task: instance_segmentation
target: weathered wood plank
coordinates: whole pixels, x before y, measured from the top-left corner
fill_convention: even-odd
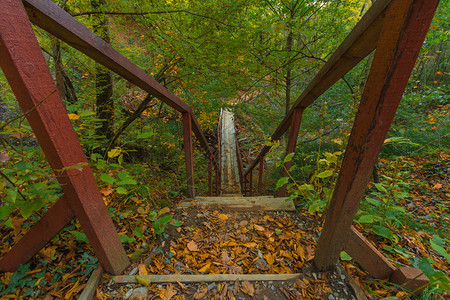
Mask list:
[[[95,295],[96,295],[96,291],[102,276],[103,272],[102,268],[100,266],[99,268],[93,271],[86,285],[81,294],[78,298],[78,300],[89,300],[94,299]]]
[[[371,175],[373,167],[388,131],[427,32],[439,1],[435,0],[393,0],[387,9],[386,16],[371,68],[345,154],[321,235],[318,244],[314,261],[317,267],[322,270],[332,267],[336,262],[350,232],[350,227],[359,204]]]
[[[286,149],[286,156],[292,153],[294,153],[298,136],[300,126],[303,112],[305,108],[296,108],[291,122],[288,139],[288,143]],[[282,177],[288,177],[288,171],[292,165],[292,160],[283,164]],[[287,193],[287,183],[279,189],[278,194],[279,197],[286,197]]]
[[[182,114],[183,120],[183,130],[184,142],[185,162],[186,170],[187,192],[187,196],[191,198],[195,197],[194,173],[193,147],[192,140],[192,118],[190,114],[186,112]]]
[[[153,283],[167,283],[180,282],[184,283],[193,282],[212,282],[221,281],[219,282],[228,281],[234,282],[237,281],[281,281],[294,280],[300,278],[301,274],[299,273],[295,273],[291,274],[213,274],[191,275],[143,275],[141,276],[147,278]],[[116,283],[137,283],[136,276],[124,275],[120,275],[118,276],[114,276],[111,278],[111,282]]]
[[[182,207],[188,207],[193,204],[200,205],[220,206],[225,209],[236,209],[249,211],[250,210],[257,211],[255,210],[274,211],[296,211],[295,206],[292,200],[286,201],[287,198],[276,198],[263,196],[247,197],[240,197],[198,197],[194,200],[187,200],[182,203]]]
[[[392,0],[377,0],[356,25],[355,27],[340,45],[330,58],[320,70],[296,101],[286,117],[284,118],[271,137],[272,141],[279,140],[289,127],[296,108],[305,108],[311,104],[343,76],[375,49],[381,30],[385,9]],[[270,149],[270,146],[264,146],[259,154],[254,161],[244,173],[248,174],[249,170],[255,168],[261,157],[265,156]]]
[[[66,197],[63,195],[47,212],[8,252],[0,260],[0,271],[5,272],[14,272],[20,265],[25,263],[41,250],[61,229],[74,218],[74,214],[67,201]]]
[[[36,38],[22,2],[13,0],[2,0],[0,6],[0,65],[32,129],[62,188],[70,207],[77,217],[93,248],[102,266],[110,273],[119,274],[128,266],[129,261],[123,248],[96,183],[95,179],[70,121],[63,103],[60,98],[57,89]]]
[[[236,139],[235,138],[236,143],[236,153],[238,169],[240,186],[241,190],[240,191],[242,194],[244,190],[244,183],[243,166],[241,152],[240,148],[241,149],[239,140],[237,136],[237,129],[235,125]]]
[[[350,232],[346,241],[344,245],[344,250],[366,271],[374,277],[380,279],[389,279],[390,277],[396,269],[367,239],[352,226]]]
[[[193,111],[189,106],[159,83],[118,52],[110,45],[92,32],[53,2],[49,0],[23,0],[29,17],[32,22],[50,33],[93,59],[157,98],[182,113],[187,112],[193,116]],[[193,117],[193,129],[202,146],[208,154],[212,154],[210,147],[196,119]]]

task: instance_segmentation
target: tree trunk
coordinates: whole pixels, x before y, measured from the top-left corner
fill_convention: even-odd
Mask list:
[[[62,62],[61,53],[61,43],[59,39],[53,38],[52,41],[52,54],[55,64],[55,70],[56,84],[59,94],[61,98],[65,99],[72,104],[77,102],[77,98],[74,87],[70,79],[65,72]]]
[[[287,117],[290,107],[291,97],[292,77],[291,73],[292,71],[292,65],[289,63],[287,66],[286,78],[285,99],[285,114]],[[293,34],[292,30],[290,30],[286,41],[286,50],[288,55],[287,59],[289,62],[291,52],[292,50],[293,38]]]
[[[113,137],[114,133],[113,124],[114,126],[114,103],[112,97],[113,89],[112,82],[112,78],[110,70],[95,62],[96,78],[96,96],[97,116],[101,121],[102,126],[97,129],[97,134],[104,135],[109,139]],[[93,26],[93,32],[110,44],[109,27],[107,16],[100,14],[92,16]],[[96,11],[101,10],[101,7],[106,3],[105,0],[91,0],[91,6]]]

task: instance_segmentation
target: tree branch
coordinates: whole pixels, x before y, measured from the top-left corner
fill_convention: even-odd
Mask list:
[[[126,15],[130,16],[135,15],[140,16],[156,14],[162,14],[181,13],[185,13],[191,15],[200,17],[212,20],[225,26],[231,27],[235,27],[244,28],[244,27],[230,24],[223,22],[212,17],[193,12],[186,10],[170,10],[166,11],[162,11],[144,12],[113,12],[91,11],[72,14],[73,17],[83,16],[88,15],[88,16],[93,15],[97,15],[101,14],[108,15]]]

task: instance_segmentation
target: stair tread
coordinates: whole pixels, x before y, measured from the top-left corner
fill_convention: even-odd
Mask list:
[[[188,199],[182,203],[182,207],[188,207],[191,205],[205,205],[218,206],[229,209],[250,210],[280,211],[296,211],[293,201],[291,200],[286,201],[287,197],[277,198],[270,196],[255,196],[253,197],[198,197],[195,199]]]

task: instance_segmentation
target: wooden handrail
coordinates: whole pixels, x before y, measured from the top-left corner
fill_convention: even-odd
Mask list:
[[[207,156],[214,155],[196,119],[190,106],[188,105],[146,73],[117,51],[109,44],[99,37],[53,2],[49,0],[23,0],[28,16],[33,23],[85,54],[97,62],[103,65],[173,108],[181,113],[189,113],[192,119],[192,128],[201,145],[207,153]],[[214,158],[215,165],[217,163]]]
[[[375,49],[381,30],[384,18],[386,8],[392,0],[377,0],[366,13],[325,64],[319,71],[294,104],[271,137],[272,141],[279,140],[290,126],[295,109],[308,107],[333,85],[355,66]],[[261,158],[265,156],[269,151],[272,146],[264,146],[253,162],[245,172],[245,176],[253,169],[257,166]]]

